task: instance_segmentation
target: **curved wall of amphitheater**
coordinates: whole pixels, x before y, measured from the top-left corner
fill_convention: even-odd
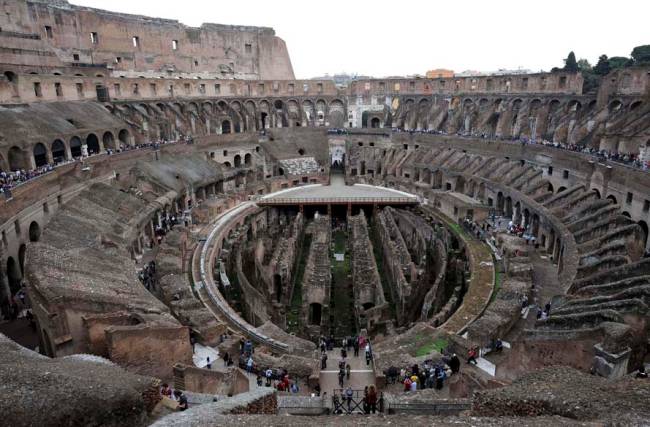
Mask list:
[[[74,366],[87,366],[91,383],[114,387],[110,365],[92,368],[94,354],[117,364],[143,414],[158,401],[158,380],[174,382],[186,390],[222,396],[250,391],[252,385],[236,367],[212,372],[195,365],[193,344],[239,355],[239,339],[253,341],[257,367],[284,367],[310,391],[331,372],[321,367],[320,338],[362,334],[373,341],[373,361],[353,370],[369,374],[376,385],[390,394],[390,369],[442,358],[442,350],[463,355],[475,345],[485,350],[502,337],[509,340],[505,353],[486,357],[489,370],[468,367],[449,384],[449,396],[470,399],[473,391],[508,385],[531,370],[559,364],[617,380],[643,365],[648,356],[650,176],[650,67],[629,67],[610,72],[594,93],[584,93],[582,74],[563,72],[471,77],[355,80],[343,89],[329,80],[296,80],[285,44],[270,28],[205,24],[195,29],[175,21],[113,13],[56,2],[10,0],[0,18],[0,167],[3,191],[0,195],[0,313],[9,319],[23,290],[34,315],[39,352],[53,359],[30,355],[27,365],[37,377],[49,362],[74,384]],[[2,338],[6,363],[19,365],[25,354]],[[490,404],[474,397],[472,410],[482,414]],[[254,395],[266,407],[290,402]],[[457,411],[470,408],[465,399]],[[145,272],[155,261],[155,273]]]

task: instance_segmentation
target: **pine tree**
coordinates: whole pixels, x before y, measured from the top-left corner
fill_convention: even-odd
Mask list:
[[[593,71],[598,75],[605,75],[609,73],[610,71],[610,64],[607,55],[601,55],[598,60],[597,64],[594,66]]]
[[[575,72],[579,71],[578,70],[578,66],[577,62],[576,57],[573,51],[571,51],[565,61],[564,71]]]

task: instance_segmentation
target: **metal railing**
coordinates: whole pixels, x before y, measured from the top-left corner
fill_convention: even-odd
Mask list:
[[[402,204],[413,204],[418,203],[417,197],[286,197],[282,198],[270,198],[258,200],[257,205],[286,204],[362,204],[374,204],[379,203]]]
[[[348,396],[345,389],[334,389],[331,397],[332,401],[332,413],[337,414],[365,414],[367,409],[366,407],[364,390],[351,390],[352,394]],[[379,403],[379,396],[376,408],[382,407]]]

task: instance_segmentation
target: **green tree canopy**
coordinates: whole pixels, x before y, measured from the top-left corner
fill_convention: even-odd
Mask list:
[[[610,69],[613,70],[619,68],[625,67],[630,61],[630,59],[626,57],[610,57],[609,60]]]
[[[577,72],[579,68],[578,69],[578,64],[576,58],[576,57],[573,51],[571,51],[568,56],[565,60],[565,64],[564,69],[566,71],[573,72]]]
[[[633,58],[635,65],[650,64],[650,45],[642,45],[636,47],[632,50],[631,57]]]
[[[587,59],[582,58],[576,62],[579,70],[583,72],[590,71],[592,70],[592,66],[591,65]]]
[[[608,58],[607,55],[601,55],[598,60],[597,64],[594,66],[593,70],[595,74],[600,75],[605,75],[609,73],[610,69],[610,63]]]

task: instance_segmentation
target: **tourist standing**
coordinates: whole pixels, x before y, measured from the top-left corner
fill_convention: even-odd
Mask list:
[[[374,385],[370,385],[368,389],[367,398],[366,396],[366,401],[368,408],[368,412],[374,414],[376,413],[377,395]]]

